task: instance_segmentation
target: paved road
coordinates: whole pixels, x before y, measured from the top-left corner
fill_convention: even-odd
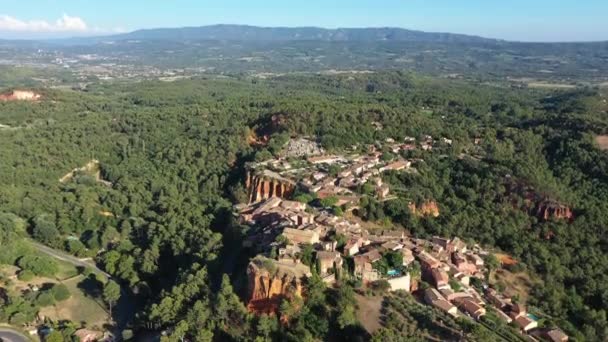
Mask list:
[[[64,261],[69,263],[75,266],[79,266],[89,268],[91,268],[107,277],[107,278],[111,278],[111,275],[98,268],[94,263],[89,261],[85,261],[73,256],[66,253],[61,252],[46,246],[30,240],[31,245],[39,251],[52,257],[56,259]]]
[[[6,328],[1,328],[0,326],[0,341],[13,342],[28,342],[30,341],[27,337],[20,333],[16,331]]]

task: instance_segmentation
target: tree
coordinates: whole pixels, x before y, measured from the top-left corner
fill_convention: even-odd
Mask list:
[[[116,282],[112,280],[108,280],[104,287],[103,292],[103,299],[109,306],[109,310],[111,314],[113,307],[121,297],[121,291],[120,286]]]
[[[55,300],[60,301],[64,301],[70,298],[71,294],[69,290],[66,285],[62,284],[56,284],[52,287],[51,291],[53,296]]]
[[[64,338],[60,331],[56,330],[54,330],[45,337],[45,342],[64,342]]]
[[[56,227],[54,221],[47,215],[38,215],[34,220],[33,235],[35,239],[43,243],[47,244],[52,245],[56,243],[59,237],[59,232]]]
[[[52,294],[47,291],[44,291],[39,294],[36,299],[36,303],[41,307],[45,307],[53,305],[55,303],[55,299]]]

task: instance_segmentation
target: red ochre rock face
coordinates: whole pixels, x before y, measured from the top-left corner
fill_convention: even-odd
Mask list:
[[[246,186],[250,203],[256,203],[272,197],[288,198],[292,195],[295,189],[295,184],[292,182],[281,177],[275,177],[271,174],[265,174],[263,173],[257,174],[250,172],[247,173]]]
[[[567,206],[554,202],[544,201],[537,204],[535,209],[533,209],[533,214],[541,220],[548,221],[553,219],[558,220],[563,220],[572,221],[574,218],[574,214],[571,208]]]
[[[291,299],[295,297],[302,297],[304,292],[304,279],[309,275],[310,271],[307,266],[297,263],[290,265],[285,265],[280,263],[275,260],[264,258],[257,258],[251,261],[247,269],[248,283],[248,294],[247,307],[249,311],[259,314],[276,314],[283,299]]]

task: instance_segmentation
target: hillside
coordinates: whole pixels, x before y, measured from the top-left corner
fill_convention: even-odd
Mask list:
[[[383,28],[349,28],[329,29],[314,27],[261,27],[241,25],[214,25],[210,26],[175,28],[165,28],[141,30],[110,37],[116,39],[166,40],[183,41],[211,40],[248,41],[359,41],[363,42],[382,41],[442,42],[478,43],[483,42],[497,42],[496,40],[467,35],[447,33],[435,33],[387,27]]]

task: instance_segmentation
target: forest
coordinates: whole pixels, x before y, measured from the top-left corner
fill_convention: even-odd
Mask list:
[[[11,245],[16,235],[30,237],[44,244],[80,256],[91,256],[103,270],[112,275],[138,304],[128,327],[137,332],[166,331],[165,340],[226,341],[401,340],[398,338],[425,339],[414,326],[435,329],[423,320],[432,312],[399,312],[411,299],[396,296],[386,303],[393,320],[375,336],[369,336],[357,322],[352,283],[329,289],[313,276],[303,303],[283,302],[278,316],[256,316],[248,313],[241,298],[244,286],[238,276],[249,255],[240,248],[241,230],[232,217],[232,207],[244,194],[244,166],[250,161],[279,153],[286,136],[314,136],[328,151],[339,151],[349,147],[426,134],[453,139],[454,144],[439,154],[425,155],[415,174],[388,173],[385,180],[400,193],[398,200],[383,202],[365,199],[360,215],[364,219],[402,228],[420,236],[459,236],[504,251],[520,261],[519,267],[539,277],[543,285],[533,288],[529,301],[577,341],[602,341],[608,339],[608,155],[595,143],[596,136],[608,133],[606,92],[595,87],[567,90],[523,89],[478,85],[399,72],[366,74],[320,75],[285,75],[266,79],[243,77],[201,77],[174,82],[94,83],[82,90],[36,89],[44,97],[38,102],[0,102],[0,263],[17,265],[28,260],[29,250]],[[568,206],[574,212],[572,220],[542,219],[530,213],[528,192],[518,191],[523,185],[541,198]],[[407,202],[429,200],[439,203],[440,217],[419,218],[407,211]],[[67,172],[98,159],[99,175],[81,170],[64,182],[59,181]],[[486,331],[476,328],[466,332],[469,340],[483,341]],[[250,144],[252,136],[268,136],[266,146]],[[403,317],[412,328],[396,328],[395,317]],[[449,322],[444,330],[458,328],[459,322]],[[407,157],[418,158],[421,151],[411,151]],[[438,337],[453,331],[437,331]]]

